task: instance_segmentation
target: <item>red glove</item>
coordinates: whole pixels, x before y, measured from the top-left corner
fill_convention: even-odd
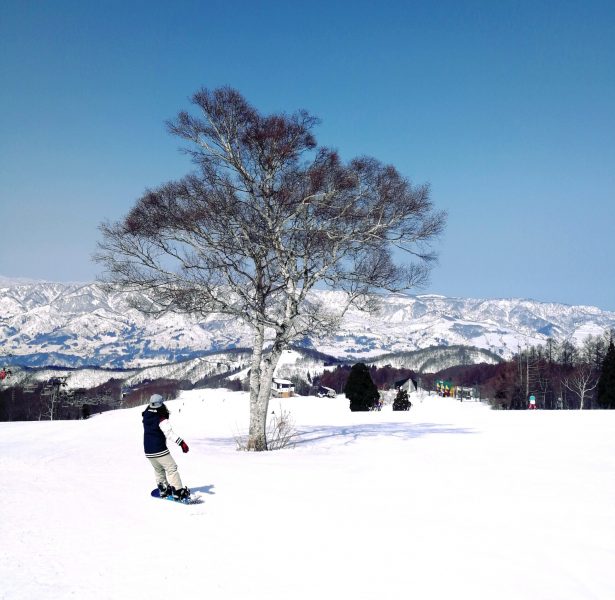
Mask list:
[[[189,448],[185,441],[182,440],[180,444],[181,448],[183,452],[183,453],[187,453],[189,450]]]

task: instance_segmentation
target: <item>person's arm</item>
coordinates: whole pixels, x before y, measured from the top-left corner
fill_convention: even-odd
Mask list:
[[[169,419],[162,419],[159,424],[160,428],[163,432],[168,440],[175,443],[182,448],[182,450],[185,454],[189,450],[188,446],[184,440],[173,432]]]

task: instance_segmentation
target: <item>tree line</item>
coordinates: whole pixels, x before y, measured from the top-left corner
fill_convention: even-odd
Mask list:
[[[136,407],[147,403],[151,395],[157,393],[168,399],[175,399],[181,390],[193,387],[188,382],[164,379],[149,380],[131,388],[124,388],[122,380],[114,379],[92,388],[71,389],[66,384],[66,377],[53,377],[48,380],[20,385],[9,385],[10,381],[0,390],[0,421],[25,421],[86,419],[93,415],[115,409]]]
[[[102,385],[87,389],[71,389],[66,386],[66,377],[53,377],[48,380],[24,385],[6,385],[0,390],[0,421],[68,420],[89,418],[92,414],[114,409],[119,407],[120,402],[121,381],[113,379]]]
[[[534,396],[537,408],[550,410],[561,409],[580,409],[615,408],[615,364],[614,331],[601,336],[590,336],[578,347],[567,340],[560,342],[550,339],[545,344],[521,349],[509,360],[496,364],[459,365],[432,373],[423,373],[387,365],[382,367],[368,366],[368,372],[378,390],[394,389],[395,383],[410,377],[423,389],[436,393],[435,381],[442,379],[452,381],[455,386],[474,387],[480,398],[500,409],[527,409],[530,396]],[[329,387],[340,393],[344,392],[351,369],[350,365],[343,365],[325,372],[314,380],[314,384]]]
[[[568,341],[559,342],[549,339],[544,345],[532,346],[519,350],[513,359],[496,366],[494,374],[480,386],[483,392],[497,408],[514,409],[525,409],[531,396],[535,397],[537,408],[546,409],[615,409],[615,349],[613,343],[614,331],[601,336],[590,336],[578,347]]]

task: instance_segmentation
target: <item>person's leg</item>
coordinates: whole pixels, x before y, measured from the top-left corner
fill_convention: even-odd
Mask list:
[[[148,459],[152,465],[155,472],[156,484],[162,484],[167,485],[167,477],[165,471],[164,465],[160,462],[160,458],[156,458],[148,457]]]
[[[178,471],[177,465],[171,454],[167,454],[157,459],[164,471],[166,475],[166,479],[170,484],[173,488],[178,489],[184,488]]]

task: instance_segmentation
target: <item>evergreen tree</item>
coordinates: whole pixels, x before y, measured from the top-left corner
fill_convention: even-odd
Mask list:
[[[393,403],[392,407],[393,411],[406,411],[410,409],[411,403],[409,399],[407,391],[401,388],[400,388]]]
[[[352,366],[344,391],[345,395],[350,401],[350,411],[367,411],[372,409],[379,400],[380,395],[375,385],[372,380],[368,367],[363,363],[358,363]]]
[[[611,409],[615,409],[615,346],[612,339],[611,340],[602,365],[602,368],[597,388],[597,399],[598,405],[602,408]]]

